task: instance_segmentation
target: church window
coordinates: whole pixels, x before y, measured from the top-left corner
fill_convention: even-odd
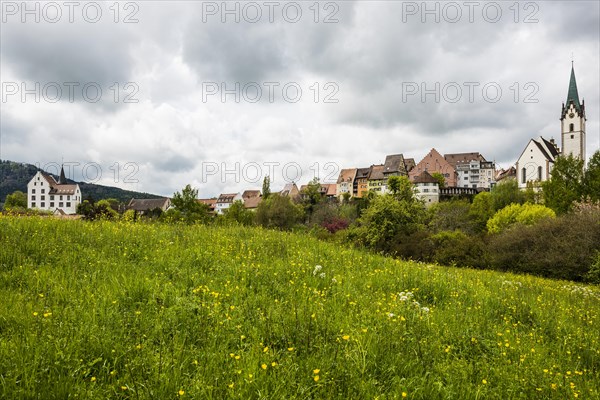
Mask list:
[[[570,136],[571,139],[574,139],[574,135],[572,133]]]
[[[540,166],[538,166],[538,180],[541,181],[542,179],[542,167]]]
[[[524,168],[522,168],[522,183],[526,183],[526,169]]]
[[[574,125],[572,122],[569,126],[569,131],[572,132],[574,131]]]

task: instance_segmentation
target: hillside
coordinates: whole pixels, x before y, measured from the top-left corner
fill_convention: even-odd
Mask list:
[[[27,193],[27,184],[39,169],[35,166],[30,164],[16,162],[5,160],[0,160],[0,204],[4,203],[6,196],[18,190]],[[122,202],[126,203],[132,198],[158,198],[164,196],[161,196],[133,191],[125,190],[113,187],[87,183],[77,182],[80,186],[84,199],[90,197],[96,200],[108,198],[114,198]],[[68,180],[70,183],[75,181]]]
[[[404,398],[417,399],[598,398],[600,394],[600,288],[531,277],[403,262],[315,240],[306,236],[250,228],[70,221],[41,218],[0,217],[0,398],[105,398],[285,399],[343,399]]]

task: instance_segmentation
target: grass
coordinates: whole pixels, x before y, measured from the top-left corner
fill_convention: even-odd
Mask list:
[[[0,217],[0,396],[4,399],[126,399],[220,399],[227,398],[250,399],[397,399],[459,399],[600,398],[600,288],[495,272],[448,268],[395,260],[293,234],[241,227],[168,226],[159,224],[91,223],[35,217]]]

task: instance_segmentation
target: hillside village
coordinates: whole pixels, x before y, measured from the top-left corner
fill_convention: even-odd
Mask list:
[[[566,101],[562,105],[560,118],[561,148],[553,139],[531,138],[526,144],[513,167],[498,170],[496,164],[478,152],[442,154],[434,147],[419,161],[400,153],[387,155],[383,164],[373,164],[369,166],[353,166],[341,169],[336,183],[320,183],[320,193],[325,198],[339,202],[353,198],[362,198],[369,193],[380,194],[389,193],[388,181],[391,176],[406,176],[414,186],[416,196],[427,206],[455,197],[473,196],[482,191],[489,191],[499,182],[506,179],[516,179],[522,191],[529,185],[536,185],[549,179],[556,156],[572,154],[584,161],[586,152],[585,101],[580,102],[574,69],[572,65]],[[67,182],[62,168],[59,179],[39,170],[27,186],[27,204],[29,208],[49,211],[57,215],[74,215],[83,198],[79,185]],[[205,204],[213,214],[222,215],[235,201],[241,201],[246,209],[255,211],[262,200],[261,190],[250,188],[240,193],[225,193],[213,198],[198,199],[199,203]],[[126,207],[142,214],[157,209],[165,211],[172,207],[171,199],[140,199],[132,198]],[[302,197],[307,185],[298,186],[295,182],[290,182],[278,194],[296,200]]]

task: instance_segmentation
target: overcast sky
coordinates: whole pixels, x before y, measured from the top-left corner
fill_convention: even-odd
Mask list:
[[[321,181],[335,181],[339,168],[364,167],[383,162],[387,154],[401,153],[418,161],[434,146],[440,153],[479,152],[502,167],[513,165],[530,138],[540,136],[560,140],[560,110],[566,98],[573,56],[580,98],[587,104],[587,157],[600,147],[600,14],[598,1],[472,2],[331,1],[267,2],[134,1],[130,2],[27,2],[2,1],[0,70],[2,85],[0,158],[48,166],[64,163],[73,166],[68,177],[169,196],[189,183],[199,189],[201,198],[260,187],[264,175],[272,175],[272,190],[278,190],[289,180],[304,184],[318,172]]]

